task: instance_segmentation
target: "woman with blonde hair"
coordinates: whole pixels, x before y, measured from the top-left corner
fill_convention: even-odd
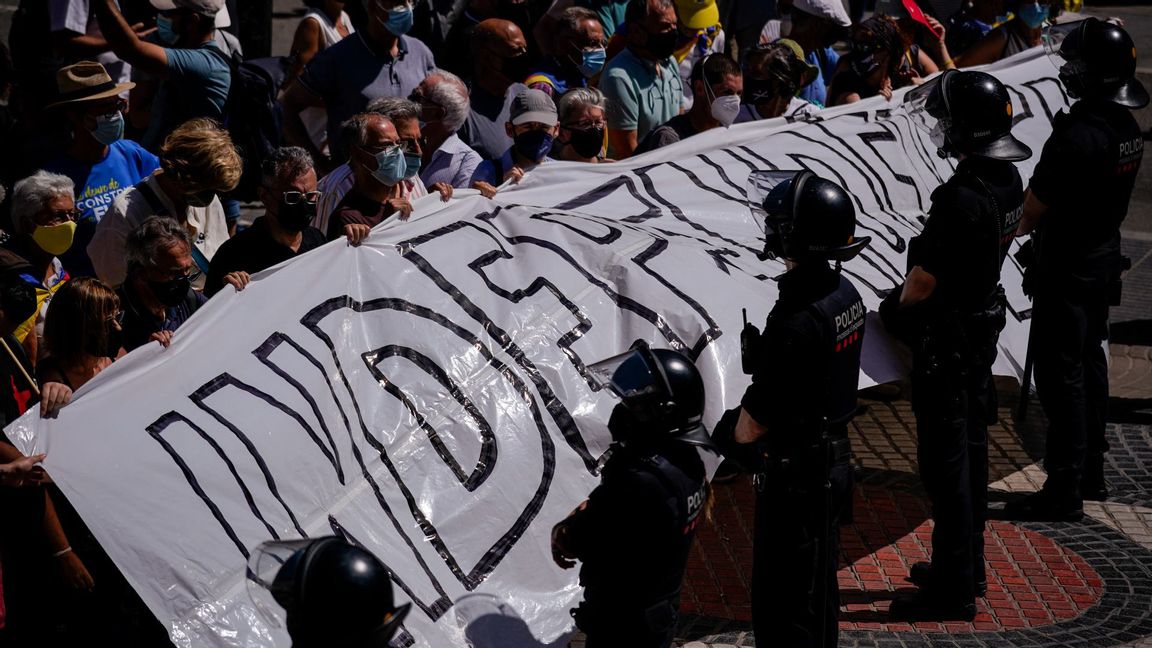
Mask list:
[[[97,278],[81,277],[72,280],[59,289],[49,305],[44,330],[44,341],[47,353],[37,368],[41,384],[56,382],[75,390],[90,380],[106,367],[120,354],[122,345],[122,312],[119,298],[113,290]]]
[[[194,242],[193,257],[202,274],[197,289],[203,289],[203,277],[216,250],[230,235],[223,207],[218,194],[230,191],[239,183],[243,169],[242,159],[227,132],[211,119],[193,119],[176,128],[166,139],[159,152],[161,169],[147,179],[119,195],[98,225],[88,251],[98,276],[110,286],[120,285],[126,277],[125,244],[128,234],[150,216],[168,216],[183,224]]]

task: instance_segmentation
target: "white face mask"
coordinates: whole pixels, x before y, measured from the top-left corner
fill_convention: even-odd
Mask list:
[[[722,124],[726,128],[731,126],[735,121],[739,113],[741,105],[739,95],[718,96],[711,102],[710,111],[712,117]]]

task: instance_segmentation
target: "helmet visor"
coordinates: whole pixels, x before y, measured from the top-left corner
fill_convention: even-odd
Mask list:
[[[1055,24],[1050,23],[1044,28],[1041,38],[1045,53],[1053,64],[1058,70],[1070,61],[1061,52],[1062,46],[1066,38],[1073,32],[1081,27],[1081,20],[1067,23]]]
[[[752,172],[749,176],[747,188],[747,197],[753,213],[754,219],[764,234],[775,234],[775,223],[783,219],[790,210],[786,202],[793,183],[802,171],[792,170],[764,170]]]
[[[623,400],[633,399],[640,396],[658,392],[659,381],[646,357],[646,348],[633,348],[628,351],[589,365],[588,370],[598,387],[607,389]]]
[[[946,140],[945,135],[949,125],[947,119],[934,116],[932,112],[941,113],[935,103],[943,90],[941,85],[945,75],[941,75],[909,91],[905,95],[902,106],[910,120],[916,128],[928,134],[932,144],[938,148],[943,148]]]
[[[249,597],[255,606],[258,616],[271,627],[278,628],[285,627],[286,611],[279,601],[291,596],[295,577],[294,571],[298,566],[304,550],[316,541],[316,539],[297,539],[299,540],[269,541],[261,544],[253,550],[247,565],[248,569],[246,585]],[[285,565],[289,565],[288,570],[282,576],[281,572]]]

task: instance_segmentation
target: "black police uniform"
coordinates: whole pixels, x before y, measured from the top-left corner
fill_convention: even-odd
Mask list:
[[[592,491],[585,507],[566,521],[566,545],[581,562],[580,581],[585,590],[584,600],[574,614],[578,627],[587,634],[587,648],[618,646],[641,648],[665,648],[671,645],[678,610],[681,585],[695,531],[702,514],[707,494],[704,465],[695,447],[675,440],[645,447],[635,443],[617,447],[603,468],[601,483]]]
[[[996,356],[996,342],[1004,324],[1004,299],[999,284],[1001,268],[1021,217],[1024,197],[1021,178],[1012,162],[970,156],[960,162],[954,175],[933,193],[931,210],[923,231],[909,244],[908,267],[919,266],[936,278],[936,287],[926,300],[895,315],[891,297],[881,310],[889,329],[912,347],[911,401],[916,420],[920,476],[933,507],[932,575],[938,595],[966,604],[974,601],[976,581],[984,581],[984,526],[986,519],[988,471],[987,425],[995,420],[997,407],[991,369]],[[901,323],[893,317],[908,318]]]
[[[753,623],[757,646],[832,647],[837,645],[839,523],[850,515],[853,480],[846,426],[855,412],[866,309],[854,285],[822,261],[810,261],[797,266],[779,279],[779,299],[771,311],[760,340],[752,381],[741,402],[742,408],[768,431],[758,443],[763,460],[757,484],[752,591]]]
[[[1102,457],[1109,448],[1104,436],[1108,386],[1107,360],[1101,343],[1107,338],[1108,305],[1118,303],[1121,262],[1119,228],[1125,217],[1142,158],[1143,138],[1130,109],[1102,99],[1083,99],[1072,106],[1070,112],[1058,115],[1029,185],[1035,197],[1049,207],[1035,231],[1036,258],[1026,281],[1034,295],[1032,338],[1036,388],[1049,423],[1045,466],[1049,477],[1044,488],[1062,499],[1079,501],[1080,490],[1103,489]]]

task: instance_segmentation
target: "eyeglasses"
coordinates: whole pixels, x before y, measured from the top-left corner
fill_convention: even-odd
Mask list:
[[[186,280],[190,283],[193,283],[199,279],[203,273],[198,269],[194,268],[185,273],[178,270],[168,272],[163,282],[174,282],[182,280]]]
[[[570,130],[587,130],[597,128],[606,128],[606,121],[602,119],[600,120],[595,120],[587,119],[581,121],[569,124],[564,124],[563,127]]]
[[[401,150],[401,145],[397,142],[388,142],[376,147],[359,146],[359,148],[366,153],[375,156],[383,153],[387,153],[391,154],[397,150]]]
[[[297,191],[287,191],[282,194],[284,203],[288,205],[296,205],[302,201],[309,204],[316,204],[322,195],[322,192],[318,191],[301,192]]]
[[[420,154],[426,144],[426,140],[423,136],[418,138],[408,138],[400,140],[399,144],[405,153]]]
[[[128,106],[127,102],[123,100],[119,100],[114,104],[108,104],[91,107],[88,113],[91,117],[97,118],[102,117],[110,117],[124,112]]]
[[[119,310],[114,314],[106,319],[106,322],[115,322],[119,325],[123,325],[125,315],[125,311]]]
[[[76,210],[56,210],[58,211],[44,212],[49,216],[43,226],[50,226],[62,224],[68,222],[75,221],[82,213]]]

